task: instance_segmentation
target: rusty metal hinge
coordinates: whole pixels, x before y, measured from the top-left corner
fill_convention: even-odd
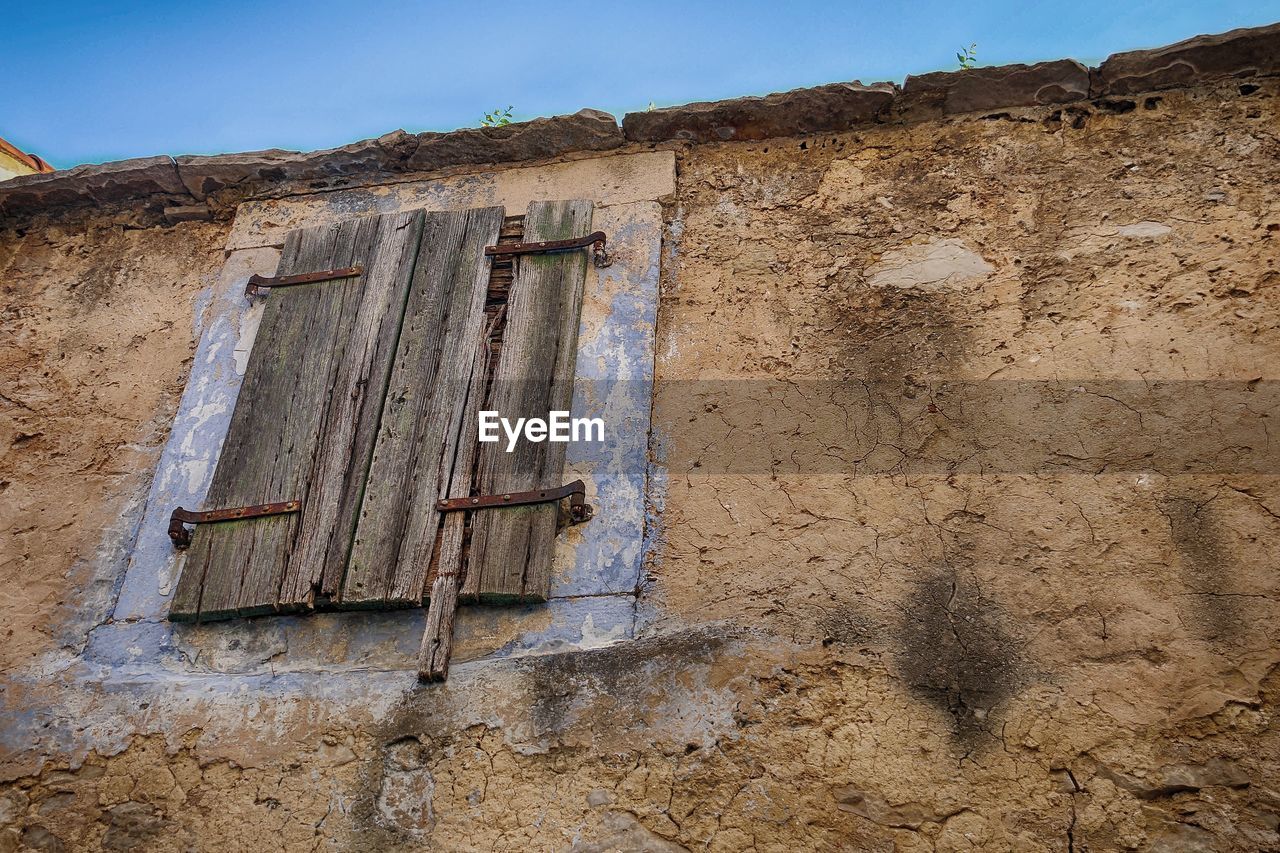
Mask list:
[[[171,513],[168,534],[176,549],[184,549],[190,545],[190,533],[183,524],[191,524],[221,522],[293,513],[300,511],[302,502],[295,500],[207,511],[189,511],[179,507]]]
[[[437,509],[442,512],[485,509],[512,506],[556,502],[566,497],[570,498],[569,524],[577,524],[590,520],[594,513],[593,507],[585,502],[585,481],[577,480],[561,487],[491,495],[442,499],[436,502]]]
[[[484,253],[489,256],[503,256],[567,251],[591,246],[593,250],[593,260],[596,267],[608,267],[612,262],[612,257],[606,250],[607,235],[602,231],[597,231],[583,237],[564,240],[487,246]]]
[[[276,288],[302,285],[362,275],[365,269],[360,265],[348,267],[332,269],[288,276],[270,277],[254,274],[249,278],[245,292],[248,297],[265,294],[269,288]]]

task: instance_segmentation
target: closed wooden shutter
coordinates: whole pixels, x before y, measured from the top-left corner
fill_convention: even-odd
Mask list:
[[[214,619],[304,608],[314,604],[313,596],[295,580],[324,573],[328,547],[307,551],[308,564],[293,558],[300,533],[329,538],[352,521],[338,516],[350,512],[361,487],[377,417],[422,232],[423,213],[416,212],[348,220],[337,225],[292,232],[286,240],[278,272],[283,276],[362,264],[366,272],[360,277],[271,290],[206,502],[208,509],[290,500],[302,500],[301,513],[197,526],[170,610],[170,618]]]
[[[486,408],[513,420],[519,417],[546,417],[549,411],[570,409],[587,259],[585,252],[517,256],[505,333]],[[538,504],[477,513],[473,524],[466,578],[460,597],[498,603],[514,600],[543,602],[549,595],[558,506],[552,504]],[[566,444],[547,442],[521,442],[509,453],[505,444],[486,443],[481,446],[477,490],[483,495],[559,486],[563,481]],[[593,207],[588,201],[534,203],[525,218],[525,242],[555,241],[586,236],[590,231]]]
[[[412,605],[422,602],[440,518],[435,505],[451,482],[459,440],[476,441],[476,425],[461,422],[483,323],[489,264],[482,250],[496,243],[503,218],[500,207],[460,213],[428,215],[423,246],[405,318],[342,593],[344,602]]]
[[[545,417],[551,409],[569,409],[587,252],[517,256],[509,289],[483,248],[498,241],[505,224],[502,208],[390,214],[293,232],[282,249],[280,276],[360,265],[365,272],[357,277],[271,290],[205,509],[298,500],[299,513],[197,525],[170,609],[170,619],[206,619],[314,609],[421,606],[441,563],[441,526],[450,572],[467,576],[462,593],[483,601],[546,599],[557,513],[553,505],[513,507],[442,516],[435,508],[437,498],[561,485],[565,445],[521,442],[511,455],[495,444],[476,445],[476,412],[483,406],[509,417]],[[590,202],[542,202],[531,205],[524,222],[527,241],[561,239],[588,234],[592,209]]]

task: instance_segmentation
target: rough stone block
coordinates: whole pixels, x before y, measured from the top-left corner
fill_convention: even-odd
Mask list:
[[[855,81],[772,94],[762,97],[749,97],[713,102],[700,102],[650,111],[626,114],[623,121],[623,132],[627,141],[648,142],[679,140],[702,142],[752,140],[846,130],[857,125],[873,122],[886,112],[893,100],[895,90],[892,84],[882,83],[865,86]]]
[[[201,200],[225,188],[251,189],[255,184],[299,182],[372,181],[382,174],[437,170],[451,166],[511,162],[555,156],[577,150],[602,150],[619,146],[623,142],[615,118],[597,110],[583,110],[573,115],[539,119],[495,128],[471,128],[445,133],[409,134],[402,130],[338,148],[305,153],[277,150],[210,156],[185,156],[177,158],[178,170],[191,194]]]
[[[1263,27],[1233,30],[1222,34],[1198,36],[1166,47],[1120,53],[1111,56],[1095,71],[1094,96],[1131,94],[1146,91],[1194,85],[1228,78],[1275,75],[1280,73],[1280,23]]]
[[[418,143],[415,151],[408,159],[408,167],[415,171],[432,171],[451,166],[516,162],[553,157],[576,151],[597,151],[615,148],[623,144],[622,134],[615,118],[609,114],[595,109],[584,109],[576,113],[511,124],[499,127],[466,128],[446,133],[424,133],[417,136]]]
[[[246,185],[261,181],[286,179],[304,154],[277,149],[260,151],[207,156],[201,155],[184,155],[176,158],[178,171],[187,189],[198,200],[204,200],[211,194],[228,187]]]
[[[188,155],[176,158],[178,172],[187,189],[197,200],[204,200],[211,194],[230,187],[250,187],[255,184],[294,181],[325,181],[340,178],[372,178],[381,173],[404,172],[406,160],[417,146],[416,138],[401,129],[376,138],[364,140],[337,148],[304,153],[275,149],[253,152],[210,156]]]
[[[48,173],[19,176],[0,183],[0,209],[7,216],[93,204],[109,204],[151,195],[166,194],[186,196],[187,192],[179,178],[172,159],[165,155],[119,161],[98,165],[84,165]]]
[[[1067,59],[1028,65],[1019,64],[969,69],[952,72],[939,72],[907,77],[897,106],[899,112],[916,119],[1005,108],[1069,102],[1088,98],[1090,90],[1090,71],[1081,63]]]

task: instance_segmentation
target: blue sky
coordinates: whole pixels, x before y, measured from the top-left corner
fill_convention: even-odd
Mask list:
[[[330,147],[393,130],[445,130],[478,124],[484,111],[513,104],[516,118],[567,113],[590,105],[620,115],[653,102],[662,105],[764,93],[840,80],[897,80],[910,73],[956,68],[956,49],[976,41],[980,65],[1072,57],[1093,64],[1115,51],[1162,45],[1194,35],[1280,21],[1280,0],[1210,0],[1007,2],[696,2],[462,3],[311,0],[307,2],[9,2],[0,14],[0,135],[60,167],[153,154],[214,153],[275,147],[302,150]]]

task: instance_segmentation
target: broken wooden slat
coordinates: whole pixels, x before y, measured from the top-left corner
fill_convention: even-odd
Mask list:
[[[460,434],[474,442],[474,423],[463,426],[463,411],[481,336],[490,263],[483,249],[496,241],[504,218],[501,207],[427,214],[407,306],[342,591],[344,606],[410,606],[422,603],[440,519],[435,504],[450,483]]]
[[[519,417],[547,418],[551,410],[570,410],[577,352],[577,339],[589,251],[585,250],[550,254],[521,255],[516,260],[503,343],[486,408],[514,422]],[[496,509],[474,513],[466,579],[460,592],[463,598],[492,602],[545,600],[550,591],[550,575],[558,509],[554,503]],[[482,495],[561,486],[566,447],[564,443],[521,441],[508,453],[503,443],[485,443],[480,447],[478,489]],[[526,215],[524,241],[535,242],[570,239],[590,233],[593,205],[588,201],[532,202]]]
[[[457,610],[466,538],[467,512],[446,513],[441,528],[439,553],[436,570],[429,596],[430,601],[419,656],[418,676],[421,682],[446,681],[451,658],[454,620]],[[505,326],[506,311],[513,274],[513,260],[511,256],[492,257],[486,299],[486,328],[478,351],[463,421],[464,425],[476,423],[479,411],[487,398],[490,380]],[[479,443],[464,432],[461,437],[448,492],[452,497],[470,495],[475,477],[475,466]],[[505,218],[497,241],[499,245],[523,242],[524,216]]]
[[[419,680],[424,681],[444,681],[447,677],[452,647],[453,623],[458,602],[459,578],[462,568],[466,518],[466,512],[452,512],[446,514],[441,527],[440,544],[436,575],[432,583],[426,624],[419,657]],[[477,350],[475,366],[467,393],[463,422],[464,430],[458,445],[446,491],[448,495],[461,496],[470,494],[478,445],[474,435],[467,435],[466,426],[477,422],[478,413],[485,399],[490,368],[490,337],[501,319],[501,314],[490,320]]]

